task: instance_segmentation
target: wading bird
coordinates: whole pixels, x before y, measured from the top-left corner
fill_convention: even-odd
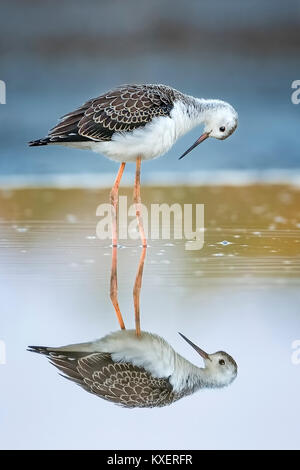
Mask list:
[[[168,86],[147,84],[149,85],[124,85],[88,101],[79,108],[65,115],[46,137],[29,143],[30,146],[38,146],[58,144],[74,148],[91,150],[121,163],[110,197],[113,209],[112,228],[112,258],[110,295],[121,329],[125,328],[118,301],[117,290],[117,248],[118,240],[117,223],[118,191],[126,162],[136,162],[134,193],[137,220],[143,248],[133,291],[135,311],[136,334],[140,336],[140,313],[139,300],[147,242],[144,230],[141,210],[140,177],[141,161],[153,159],[167,152],[173,145],[177,139],[198,125],[204,125],[204,132],[180,158],[182,158],[198,145],[209,137],[223,140],[232,134],[237,127],[238,117],[234,108],[228,103],[220,100],[197,98],[184,94]]]
[[[212,354],[208,354],[193,343],[183,335],[181,335],[198,353],[204,360],[204,368],[197,367],[177,353],[162,337],[154,334],[143,332],[137,337],[135,330],[120,330],[93,342],[70,345],[56,348],[33,346],[29,346],[28,350],[46,355],[50,361],[54,365],[62,372],[64,377],[69,379],[82,387],[87,391],[104,399],[128,408],[138,407],[143,408],[162,407],[172,403],[203,388],[220,388],[231,384],[237,375],[237,365],[233,358],[225,352],[221,351]]]

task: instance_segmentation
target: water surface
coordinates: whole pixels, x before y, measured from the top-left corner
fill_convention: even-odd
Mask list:
[[[165,187],[143,187],[143,200],[148,207],[151,202],[205,203],[205,244],[201,251],[185,251],[185,240],[149,240],[141,298],[142,328],[163,335],[181,354],[199,365],[199,359],[176,333],[181,331],[209,352],[223,349],[235,358],[239,367],[238,379],[225,390],[200,392],[165,409],[149,410],[124,410],[92,396],[60,377],[44,358],[24,351],[29,344],[59,345],[90,340],[117,329],[118,325],[109,299],[110,241],[96,238],[96,207],[107,200],[109,189],[7,189],[0,192],[0,259],[1,301],[0,338],[6,342],[7,365],[0,365],[2,405],[0,409],[1,421],[1,447],[36,448],[291,448],[299,446],[298,420],[300,409],[299,401],[300,367],[292,363],[292,342],[300,337],[299,307],[300,303],[300,188],[287,185],[256,184],[247,186]],[[119,251],[119,301],[127,327],[133,327],[132,289],[141,248],[138,240],[121,240]],[[126,187],[120,191],[131,201],[132,190]],[[128,434],[128,422],[133,423]]]

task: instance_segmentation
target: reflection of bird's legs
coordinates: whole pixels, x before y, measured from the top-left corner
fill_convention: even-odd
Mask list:
[[[136,209],[136,215],[143,248],[140,259],[137,274],[135,281],[133,292],[135,315],[136,333],[139,337],[141,332],[140,327],[140,293],[142,281],[144,262],[146,254],[147,242],[145,235],[141,210],[140,182],[141,157],[138,157],[136,163],[136,172],[134,190],[134,201]]]
[[[119,186],[123,173],[125,166],[124,161],[120,166],[115,182],[110,194],[110,202],[112,206],[112,262],[111,269],[110,292],[110,297],[114,307],[118,320],[121,329],[125,329],[125,325],[120,310],[118,302],[117,291],[118,290],[117,283],[117,247],[118,241],[117,220],[118,198],[118,192]]]
[[[140,336],[141,332],[140,325],[140,293],[142,281],[144,262],[146,254],[146,249],[148,248],[144,246],[142,250],[137,273],[134,286],[133,292],[134,302],[135,314],[136,336]]]

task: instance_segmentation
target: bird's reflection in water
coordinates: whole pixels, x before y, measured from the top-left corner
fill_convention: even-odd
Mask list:
[[[138,337],[135,330],[120,330],[93,342],[76,344],[55,348],[48,347],[30,346],[29,351],[44,354],[62,372],[63,376],[78,384],[86,390],[104,399],[128,408],[141,407],[160,407],[168,405],[187,395],[191,394],[202,388],[219,388],[229,385],[237,376],[237,364],[231,356],[222,351],[208,354],[185,337],[181,335],[198,353],[204,360],[204,368],[196,366],[175,352],[173,348],[161,337],[155,334],[144,332]]]

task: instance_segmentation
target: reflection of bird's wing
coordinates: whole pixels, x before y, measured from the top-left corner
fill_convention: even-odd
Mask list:
[[[67,114],[62,119],[49,133],[50,142],[76,141],[80,140],[105,141],[110,141],[114,132],[126,132],[131,131],[150,122],[154,117],[163,116],[169,116],[170,112],[173,107],[174,92],[171,88],[161,85],[125,85],[109,92],[89,101],[73,112]]]
[[[168,405],[179,398],[173,391],[168,379],[152,377],[145,369],[135,366],[129,363],[115,362],[111,359],[111,355],[106,353],[95,353],[89,354],[80,352],[62,351],[52,351],[48,348],[30,347],[31,351],[43,353],[50,359],[51,363],[57,367],[63,373],[65,377],[75,382],[86,390],[99,396],[104,399],[129,408],[138,407],[156,407]]]

